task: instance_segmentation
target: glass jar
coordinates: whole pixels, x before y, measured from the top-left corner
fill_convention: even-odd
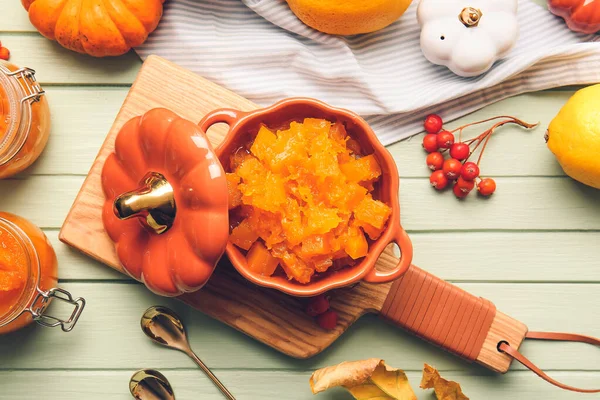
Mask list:
[[[28,68],[19,68],[13,64],[0,60],[0,179],[15,175],[30,166],[39,156],[43,150],[48,140],[50,124],[50,114],[48,105],[44,92],[35,79],[35,71]]]
[[[34,321],[42,325],[52,327],[61,326],[64,331],[70,331],[76,323],[85,305],[85,300],[81,298],[73,299],[70,293],[62,289],[56,288],[58,278],[57,269],[57,260],[54,250],[44,233],[32,223],[25,219],[12,214],[0,212],[0,334],[11,332],[22,328]],[[66,321],[47,314],[47,306],[56,299],[66,302],[74,307],[71,315]]]

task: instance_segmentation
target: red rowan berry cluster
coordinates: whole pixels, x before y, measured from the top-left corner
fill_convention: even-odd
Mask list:
[[[492,135],[497,128],[508,123],[513,123],[529,129],[534,127],[538,124],[529,124],[511,116],[500,116],[464,125],[451,131],[443,130],[443,121],[439,115],[431,114],[424,120],[424,127],[427,132],[423,139],[423,147],[429,153],[426,159],[427,166],[433,171],[430,177],[430,183],[437,190],[443,190],[453,181],[453,192],[457,198],[464,198],[473,190],[476,184],[479,195],[490,196],[496,189],[496,182],[491,178],[480,178],[480,172],[479,165],[486,146]],[[462,133],[465,128],[494,120],[500,120],[491,127],[476,137],[462,142]],[[481,147],[477,162],[469,161],[470,157]],[[458,131],[458,142],[455,136]]]

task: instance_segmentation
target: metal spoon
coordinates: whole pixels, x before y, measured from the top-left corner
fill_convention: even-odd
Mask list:
[[[235,398],[192,350],[188,341],[183,323],[177,314],[168,308],[160,306],[154,306],[146,310],[141,320],[141,326],[144,333],[152,340],[162,345],[182,351],[194,360],[194,361],[214,383],[229,400],[235,400]]]
[[[166,377],[156,370],[148,369],[144,369],[136,372],[131,378],[129,384],[129,388],[132,395],[135,399],[142,400],[175,400],[174,393]]]

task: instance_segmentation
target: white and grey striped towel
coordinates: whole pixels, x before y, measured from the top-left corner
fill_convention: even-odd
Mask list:
[[[417,0],[398,21],[385,29],[371,34],[348,37],[339,37],[322,34],[302,24],[288,8],[285,0],[172,0],[165,3],[165,15],[157,30],[137,52],[143,58],[156,53],[264,106],[286,97],[305,96],[318,98],[333,105],[350,109],[364,116],[386,145],[421,131],[424,116],[433,111],[440,113],[445,120],[451,120],[499,100],[519,93],[566,85],[600,82],[600,36],[576,34],[568,30],[563,21],[529,0],[519,0],[520,37],[516,46],[505,59],[499,62],[486,74],[475,78],[460,78],[443,67],[430,64],[421,54],[419,43],[420,30],[416,18]]]

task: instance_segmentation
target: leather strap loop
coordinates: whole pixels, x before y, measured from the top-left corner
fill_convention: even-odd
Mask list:
[[[543,379],[552,384],[560,388],[576,392],[587,393],[600,393],[600,389],[582,389],[563,384],[557,381],[546,374],[516,349],[510,346],[509,342],[503,341],[498,344],[498,350],[507,354],[512,357],[526,367]],[[591,344],[596,346],[600,346],[600,339],[582,335],[566,333],[552,332],[538,332],[532,331],[527,333],[526,338],[529,339],[541,340],[564,341],[581,342]]]
[[[594,338],[594,337],[576,334],[556,332],[549,332],[529,331],[526,336],[527,339],[542,340],[559,341],[563,341],[580,342],[589,344],[597,346],[600,346],[600,339]]]

